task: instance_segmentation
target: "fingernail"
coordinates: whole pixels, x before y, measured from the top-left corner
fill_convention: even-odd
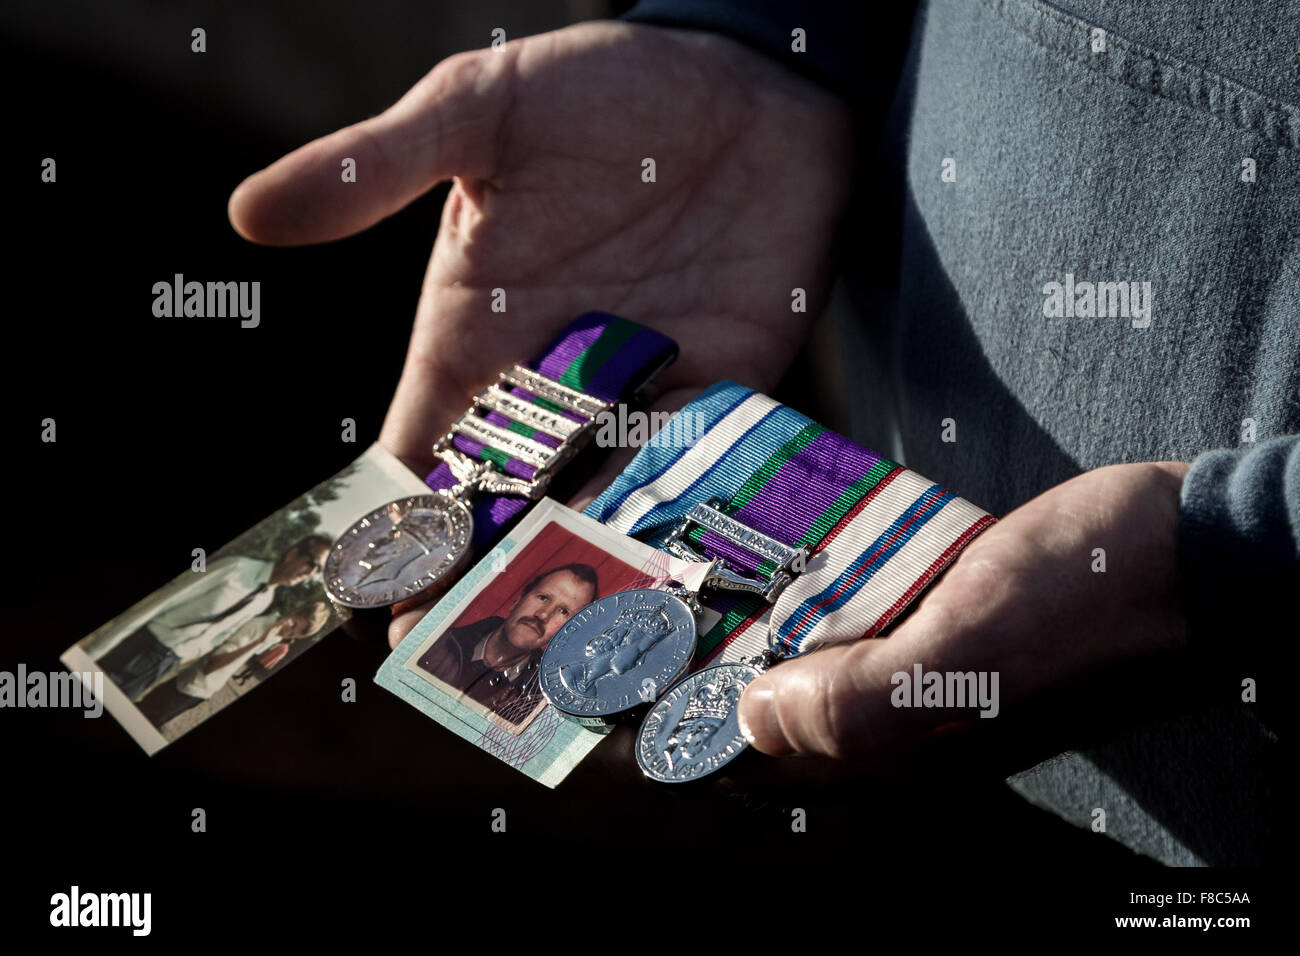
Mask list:
[[[758,741],[753,728],[757,727],[762,732],[768,734],[768,726],[771,722],[774,711],[773,705],[774,693],[769,681],[757,681],[744,691],[737,714],[739,728],[746,741],[752,745]]]

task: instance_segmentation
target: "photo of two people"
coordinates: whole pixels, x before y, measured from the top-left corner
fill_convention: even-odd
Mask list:
[[[60,660],[76,673],[103,672],[106,708],[150,754],[178,739],[285,667],[344,621],[345,614],[326,599],[321,570],[336,538],[356,516],[385,501],[426,489],[423,483],[383,449],[375,445],[354,462],[210,554],[197,549],[190,568],[64,652]]]
[[[331,542],[324,535],[310,535],[294,543],[276,562],[242,554],[227,554],[217,558],[194,580],[178,579],[179,586],[160,590],[118,625],[102,630],[82,644],[87,654],[155,727],[160,727],[213,697],[233,677],[246,671],[255,655],[266,672],[287,655],[294,642],[318,635],[331,618],[330,606],[322,599],[287,607],[279,594],[318,576]]]

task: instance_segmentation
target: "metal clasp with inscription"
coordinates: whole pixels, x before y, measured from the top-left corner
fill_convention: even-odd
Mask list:
[[[492,494],[518,496],[533,500],[543,496],[555,472],[588,442],[595,430],[596,419],[610,404],[557,382],[525,366],[517,365],[500,374],[500,382],[488,386],[474,398],[473,407],[459,418],[434,446],[434,453],[449,465],[459,484],[449,492],[462,499],[480,491]],[[534,469],[533,478],[526,479],[508,475],[486,460],[477,460],[455,448],[453,441],[458,434],[484,445],[488,449],[520,461]],[[487,421],[479,411],[493,411],[558,440],[554,447]],[[510,386],[524,389],[534,396],[583,419],[579,421],[508,392]]]
[[[720,535],[741,548],[771,562],[773,570],[766,580],[742,574],[729,566],[723,558],[715,558],[705,575],[703,586],[754,594],[760,596],[770,603],[775,601],[780,594],[806,566],[810,553],[806,547],[791,547],[749,527],[721,511],[722,503],[716,498],[706,503],[694,505],[664,542],[665,550],[685,560],[701,562],[711,559],[687,543],[687,536],[692,526],[697,525]]]

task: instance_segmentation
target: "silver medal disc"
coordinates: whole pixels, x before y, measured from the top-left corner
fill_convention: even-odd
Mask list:
[[[696,649],[695,615],[682,599],[659,589],[634,589],[608,595],[582,608],[550,639],[539,666],[539,683],[544,694],[557,709],[580,722],[595,725],[610,717],[654,700],[684,672]]]
[[[645,775],[657,781],[671,783],[693,780],[719,770],[748,747],[737,721],[738,703],[744,690],[760,673],[754,666],[742,663],[726,663],[705,668],[677,683],[647,713],[641,725],[635,745],[636,759]]]
[[[389,606],[419,596],[460,565],[469,551],[473,521],[469,507],[452,495],[434,493],[398,499],[360,518],[335,541],[324,566],[325,589],[330,599],[345,607],[361,609]]]

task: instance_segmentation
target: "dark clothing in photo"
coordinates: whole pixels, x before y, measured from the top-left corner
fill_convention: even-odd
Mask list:
[[[521,720],[542,700],[537,677],[541,651],[535,652],[524,662],[501,671],[488,666],[482,655],[488,637],[504,623],[504,618],[493,616],[458,627],[450,629],[419,658],[417,665],[439,679],[463,692],[472,699],[514,722]]]

